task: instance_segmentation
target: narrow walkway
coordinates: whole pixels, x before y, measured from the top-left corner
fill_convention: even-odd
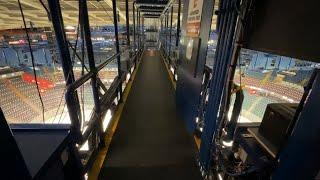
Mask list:
[[[134,180],[162,180],[173,179],[194,180],[201,179],[200,171],[198,169],[195,158],[196,152],[196,147],[191,136],[186,131],[183,121],[178,117],[175,104],[175,97],[174,90],[168,76],[168,73],[164,64],[160,57],[159,52],[155,52],[147,51],[144,56],[135,78],[116,131],[111,142],[104,164],[100,172],[99,178],[109,180],[123,180],[127,179]]]

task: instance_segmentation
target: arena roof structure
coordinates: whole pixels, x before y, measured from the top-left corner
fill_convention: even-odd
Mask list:
[[[30,23],[35,27],[46,27],[51,26],[47,13],[44,6],[48,8],[48,4],[46,0],[21,0],[23,10],[26,16],[26,20]],[[101,26],[113,24],[112,7],[112,0],[87,0],[90,22],[91,25]],[[0,0],[0,29],[12,29],[21,28],[22,25],[21,16],[18,4],[16,0]],[[135,6],[140,10],[142,15],[145,16],[159,17],[169,2],[169,0],[136,0]],[[75,0],[61,0],[60,3],[65,26],[73,26],[77,25],[78,21],[78,5],[79,1]],[[125,0],[117,0],[117,9],[119,13],[120,24],[125,24],[125,18],[126,20],[125,11]],[[132,7],[133,0],[129,0],[129,13],[132,14]],[[178,5],[175,1],[174,8],[177,8]],[[132,22],[132,15],[130,15],[130,25]],[[173,16],[177,16],[176,12]]]
[[[21,20],[21,16],[18,4],[16,0],[0,0],[0,29],[9,29],[20,28],[22,24]],[[112,0],[103,0],[99,1],[95,0],[88,0],[88,4],[89,16],[92,24],[97,25],[104,25],[113,23],[112,14]],[[21,0],[22,5],[27,21],[31,21],[34,26],[39,27],[50,26],[51,24],[48,18],[47,12],[41,3],[41,0],[39,1]],[[60,2],[65,25],[75,26],[78,22],[78,1],[74,0],[61,0]],[[125,0],[117,1],[117,8],[119,12],[120,23],[125,23]],[[42,0],[43,4],[48,7],[47,0]],[[129,7],[129,10],[132,10],[132,7]]]

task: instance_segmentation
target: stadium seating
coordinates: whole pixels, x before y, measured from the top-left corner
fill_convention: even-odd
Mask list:
[[[302,83],[301,86],[302,84],[303,86],[307,79],[308,80],[312,73],[312,70],[299,70],[294,72],[297,74],[293,76],[286,75],[284,79],[286,81],[291,83],[298,84]]]
[[[0,95],[1,93],[0,104],[2,109],[6,116],[13,123],[31,122],[32,118],[38,115],[38,113],[36,112],[25,103],[19,98],[9,89],[4,81],[0,81]],[[20,118],[23,117],[23,119]]]
[[[42,108],[40,99],[37,91],[36,84],[30,83],[24,81],[21,76],[14,77],[0,80],[0,105],[9,123],[32,123],[30,122],[38,123],[42,123]],[[64,77],[62,71],[58,71],[51,75],[45,75],[40,78],[44,78],[54,82],[55,86],[51,89],[46,90],[40,93],[43,101],[45,113],[45,120],[54,118],[58,109],[60,113],[65,105],[65,100],[64,96],[65,92],[65,84]],[[83,85],[84,88],[83,95],[84,98],[82,103],[82,88],[79,88],[78,92],[79,98],[81,104],[85,104],[85,108],[90,108],[92,111],[93,103],[92,90],[91,86],[90,81]],[[117,68],[107,68],[109,69],[102,70],[99,74],[99,76],[102,80],[108,89],[114,78],[117,76]],[[74,71],[76,79],[81,76],[81,71]],[[11,90],[8,86],[8,82],[11,88]]]
[[[245,75],[247,75],[247,76],[262,80],[264,77],[265,79],[265,74],[260,71],[252,70],[246,70]]]

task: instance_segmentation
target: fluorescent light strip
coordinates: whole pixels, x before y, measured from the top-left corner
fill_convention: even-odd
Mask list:
[[[140,11],[143,12],[158,12],[160,13],[164,10],[160,9],[146,9],[140,8]]]
[[[159,4],[145,3],[137,3],[135,4],[139,7],[141,6],[154,7],[166,7],[167,4]]]
[[[161,12],[143,12],[143,15],[161,15]]]

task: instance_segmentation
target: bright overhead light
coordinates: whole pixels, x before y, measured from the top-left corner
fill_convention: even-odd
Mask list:
[[[139,10],[142,12],[157,12],[162,13],[162,9],[143,9],[145,8]]]
[[[65,29],[68,30],[73,30],[76,29],[72,26],[66,26]]]
[[[141,6],[156,7],[166,7],[167,4],[159,4],[145,3],[136,3],[136,6],[141,7]]]
[[[160,12],[143,12],[143,15],[160,15],[162,13]]]
[[[227,147],[231,147],[233,145],[233,141],[232,140],[228,142],[226,141],[222,141],[222,144]]]

